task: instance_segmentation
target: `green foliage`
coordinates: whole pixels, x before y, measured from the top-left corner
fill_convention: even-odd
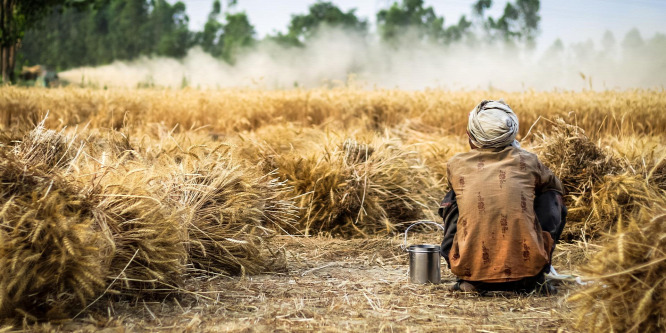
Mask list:
[[[492,0],[479,0],[472,6],[473,8],[474,14],[479,16],[483,16],[484,12],[492,6]]]
[[[245,13],[239,13],[235,14],[226,14],[226,22],[223,27],[222,43],[223,47],[222,58],[231,63],[235,62],[235,53],[241,48],[251,46],[254,42],[254,28],[250,23]]]
[[[432,7],[424,7],[424,0],[403,0],[401,4],[395,3],[388,9],[380,10],[377,15],[378,27],[382,40],[394,44],[399,43],[399,38],[406,35],[412,38],[414,33],[419,40],[433,43],[446,44],[462,40],[462,39],[471,35],[472,22],[468,20],[466,16],[460,17],[458,23],[445,28],[444,23],[444,17],[437,16]]]
[[[473,6],[474,13],[484,21],[484,27],[489,40],[500,40],[506,42],[520,41],[525,43],[529,46],[534,46],[535,39],[539,31],[539,23],[541,19],[539,14],[540,4],[540,0],[517,0],[514,2],[508,2],[504,8],[503,14],[498,18],[488,17],[484,17],[485,11],[492,6],[492,0],[479,0]]]
[[[33,64],[45,64],[60,69],[89,65],[99,65],[109,63],[115,60],[124,60],[133,59],[142,55],[159,55],[173,57],[182,57],[193,44],[193,36],[187,25],[189,20],[185,12],[185,5],[179,1],[171,5],[165,0],[153,0],[149,3],[143,0],[98,0],[92,4],[74,7],[57,6],[53,8],[39,26],[27,31],[21,51],[27,62]]]
[[[436,15],[432,7],[424,7],[424,0],[403,0],[401,4],[395,3],[388,9],[380,10],[377,15],[378,26],[382,39],[386,41],[395,41],[408,29],[413,29],[417,34],[419,38],[435,42],[443,41],[445,35],[444,22],[444,18]]]
[[[279,34],[273,38],[282,44],[294,46],[303,46],[306,42],[311,37],[324,27],[332,27],[341,28],[363,33],[367,32],[367,21],[358,18],[355,13],[355,8],[345,13],[331,2],[318,2],[309,7],[309,13],[300,15],[293,15],[286,34]]]
[[[469,31],[472,26],[472,21],[467,20],[466,16],[462,15],[457,24],[449,27],[446,29],[446,33],[445,35],[448,42],[457,41],[461,40],[462,38],[471,33]]]
[[[213,8],[210,14],[209,14],[207,22],[205,23],[203,31],[197,34],[197,43],[201,46],[203,50],[209,53],[215,57],[219,57],[222,52],[222,46],[219,40],[224,26],[219,22],[218,18],[221,12],[221,5],[219,0],[213,2]]]
[[[236,13],[228,12],[224,14],[225,19],[222,23],[219,18],[222,12],[222,8],[220,0],[214,1],[212,10],[204,27],[203,31],[196,34],[195,43],[200,46],[205,51],[217,58],[221,58],[230,63],[234,63],[236,59],[236,55],[241,48],[252,46],[255,41],[254,37],[255,33],[253,26],[244,12]],[[227,6],[232,7],[235,5],[235,1],[229,1]]]
[[[10,1],[4,1],[2,11],[12,13],[8,17],[9,19],[0,30],[0,43],[3,45],[13,45],[16,41],[24,36],[25,30],[34,26],[42,17],[46,15],[51,8],[55,6],[68,5],[79,5],[86,2],[83,0],[23,0],[19,1],[14,0]]]
[[[0,31],[0,41],[7,44],[22,38],[18,65],[40,64],[59,70],[83,66],[98,66],[118,60],[131,60],[141,56],[161,56],[181,58],[194,46],[199,46],[207,53],[233,64],[237,61],[241,50],[257,44],[254,28],[245,12],[228,11],[236,5],[236,0],[227,0],[224,9],[221,0],[215,0],[202,31],[196,32],[189,31],[185,3],[166,0],[7,0],[16,4],[14,25],[21,28]],[[472,19],[462,15],[456,23],[445,26],[445,20],[422,0],[400,0],[377,13],[377,31],[381,40],[397,47],[402,39],[417,40],[427,43],[445,45],[462,41],[472,43],[479,40],[475,33],[484,31],[488,42],[499,41],[532,45],[538,32],[540,0],[515,0],[506,4],[502,15],[497,18],[486,16],[486,12],[493,4],[492,0],[479,0],[471,6]],[[305,46],[322,28],[331,27],[364,34],[368,32],[368,21],[357,16],[354,9],[345,12],[331,2],[316,1],[305,14],[292,15],[287,32],[265,37],[286,46]],[[643,40],[634,32],[623,45],[639,45]]]
[[[0,3],[0,45],[1,63],[0,70],[2,77],[2,81],[13,81],[14,68],[16,59],[16,50],[27,29],[35,25],[52,7],[65,5],[74,6],[84,5],[88,0],[5,0]]]
[[[184,56],[191,45],[192,35],[188,28],[188,18],[186,14],[186,6],[181,2],[177,2],[173,5],[169,5],[165,0],[157,0],[150,18],[149,30],[150,38],[157,43],[156,48],[152,50],[156,54],[166,56],[179,58]]]

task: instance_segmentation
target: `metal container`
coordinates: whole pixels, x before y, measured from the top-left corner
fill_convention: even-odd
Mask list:
[[[407,234],[410,228],[419,224],[433,224],[444,230],[444,227],[437,223],[430,221],[424,221],[413,224],[405,230],[405,239],[403,247],[409,254],[409,279],[411,283],[421,284],[430,283],[436,284],[441,283],[441,263],[440,246],[426,244],[412,245],[406,248],[407,240]]]

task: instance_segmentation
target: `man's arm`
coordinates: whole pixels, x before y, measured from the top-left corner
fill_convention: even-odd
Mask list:
[[[567,209],[563,202],[561,194],[554,190],[550,190],[542,193],[536,196],[534,204],[534,210],[542,230],[548,232],[551,236],[554,242],[553,245],[557,244],[561,235],[566,222]]]
[[[441,202],[437,213],[443,218],[444,226],[444,236],[440,250],[441,254],[444,258],[449,266],[450,268],[450,263],[448,257],[453,244],[453,240],[457,231],[457,221],[459,216],[457,203],[454,190],[450,190]]]
[[[537,181],[535,185],[535,190],[537,195],[549,191],[557,191],[560,195],[564,195],[564,190],[561,182],[553,173],[550,169],[537,160],[536,162]]]
[[[550,169],[537,160],[537,168],[538,176],[535,190],[536,194],[534,205],[534,210],[543,231],[549,232],[554,242],[553,245],[557,244],[562,233],[566,221],[567,209],[563,201],[564,190],[560,180],[554,175]]]

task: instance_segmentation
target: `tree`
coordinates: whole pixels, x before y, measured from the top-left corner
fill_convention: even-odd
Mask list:
[[[432,7],[424,7],[424,0],[403,0],[401,4],[394,2],[390,8],[380,10],[377,15],[377,22],[381,38],[385,41],[395,43],[397,39],[409,29],[413,29],[419,39],[435,42],[443,41],[446,35],[444,27],[444,18],[436,15]]]
[[[548,49],[546,53],[547,54],[555,55],[559,55],[563,53],[565,48],[563,43],[560,38],[557,38],[554,42]]]
[[[91,12],[88,6],[80,8],[59,5],[53,7],[45,17],[28,29],[21,40],[20,47],[17,51],[20,57],[17,61],[17,65],[28,63],[40,64],[59,69],[88,63],[91,58],[95,58],[100,54],[105,54],[104,43],[89,45],[90,37],[97,24],[105,26],[104,16],[91,18]]]
[[[187,51],[194,43],[193,34],[189,31],[185,5],[181,2],[170,3],[166,0],[95,0],[83,6],[54,6],[42,21],[25,32],[20,52],[25,62],[45,65],[60,70],[79,66],[107,64],[115,60],[129,60],[144,55],[159,55],[179,58],[185,56]]]
[[[254,42],[254,28],[250,23],[245,12],[233,14],[227,13],[226,18],[226,22],[223,26],[222,44],[223,48],[222,56],[227,62],[234,63],[235,61],[235,53],[241,48],[251,46]]]
[[[489,17],[484,18],[485,13],[492,5],[492,0],[479,0],[472,5],[475,16],[483,22],[484,29],[488,35],[489,39],[494,40],[500,39],[506,42],[517,41],[525,42],[529,46],[533,47],[539,30],[539,25],[541,18],[539,14],[540,4],[540,0],[517,0],[514,2],[508,2],[505,6],[502,15],[498,18]]]
[[[643,39],[639,30],[635,28],[633,28],[626,34],[624,39],[622,43],[623,48],[628,51],[634,51],[634,52],[643,47],[645,43]]]
[[[490,8],[492,5],[492,0],[478,0],[477,2],[473,4],[473,11],[476,16],[483,17],[486,10]]]
[[[653,38],[649,40],[646,46],[647,50],[647,57],[649,57],[650,61],[644,63],[649,65],[649,67],[658,71],[663,74],[666,70],[666,57],[662,56],[666,53],[666,35],[661,33],[656,33]],[[655,82],[654,85],[656,86],[660,84],[660,82]],[[658,75],[651,77],[660,77]]]
[[[17,49],[27,29],[33,26],[48,14],[49,10],[55,6],[60,5],[85,5],[87,0],[3,0],[0,6],[0,70],[3,82],[10,82],[14,80],[14,69],[16,58]]]
[[[582,63],[590,63],[593,59],[597,58],[597,53],[595,49],[594,43],[592,39],[589,39],[583,42],[574,43],[570,45],[570,48],[574,58],[577,62]]]
[[[540,6],[540,0],[517,0],[516,4],[519,14],[519,35],[524,41],[533,46],[537,35],[539,31],[539,23],[541,19],[539,14]]]
[[[239,49],[253,45],[255,41],[254,37],[255,31],[247,16],[244,12],[236,13],[226,12],[224,16],[225,20],[222,23],[219,19],[222,13],[222,8],[220,0],[215,0],[207,21],[202,32],[196,34],[195,44],[200,45],[204,51],[209,53],[214,57],[221,58],[230,63],[235,62],[235,58]],[[237,2],[234,1],[227,1],[227,8],[233,8]]]
[[[344,12],[330,2],[317,2],[309,7],[309,13],[301,15],[292,15],[287,34],[279,34],[273,38],[282,44],[296,46],[302,46],[305,42],[319,31],[323,27],[337,27],[363,33],[367,32],[367,21],[358,18],[355,13],[355,9]]]
[[[110,6],[108,1],[104,1],[90,8],[88,8],[84,19],[79,25],[86,31],[85,40],[85,56],[79,58],[81,63],[77,63],[69,56],[69,61],[58,64],[60,68],[65,68],[84,65],[82,64],[95,65],[109,63],[114,60],[109,41],[110,30],[112,30],[111,15],[109,8]],[[53,18],[57,26],[63,19],[55,13]],[[38,39],[40,31],[34,31],[36,36],[30,36],[34,39]],[[35,51],[38,52],[41,50],[49,50],[46,46]],[[46,56],[53,57],[52,52],[47,52]],[[49,59],[44,59],[38,63],[44,63]],[[26,36],[26,46],[28,39]]]
[[[219,0],[215,0],[213,4],[213,8],[211,12],[208,16],[207,22],[205,23],[203,31],[197,34],[197,42],[202,48],[206,52],[210,53],[212,56],[217,57],[221,56],[222,52],[222,46],[220,42],[220,37],[222,33],[223,27],[222,23],[219,22],[219,18],[221,11],[221,4]]]
[[[509,1],[505,6],[503,14],[500,18],[496,20],[490,17],[488,22],[491,29],[495,30],[497,35],[506,41],[510,40],[514,37],[518,36],[519,33],[512,29],[512,23],[519,18],[519,13],[517,9]]]
[[[112,28],[109,32],[111,51],[114,59],[133,59],[142,54],[143,49],[150,45],[149,31],[145,22],[149,22],[148,5],[145,0],[127,0],[125,1],[111,1],[110,12],[110,24]]]
[[[445,19],[436,15],[432,7],[424,7],[424,1],[420,0],[404,0],[399,4],[396,2],[388,9],[381,10],[377,15],[378,24],[380,33],[383,40],[392,43],[396,43],[398,37],[406,33],[416,33],[416,37],[420,40],[430,42],[447,44],[459,41],[466,37],[469,39],[475,39],[471,30],[473,25],[472,21],[468,20],[466,16],[461,16],[456,24],[449,26],[445,28],[444,23]],[[482,0],[473,6],[475,13],[482,13],[474,15],[481,15],[485,9],[491,5],[490,0]]]
[[[153,9],[150,15],[149,28],[153,47],[152,52],[158,55],[179,58],[184,56],[191,45],[191,34],[188,28],[188,23],[189,19],[185,13],[186,7],[181,1],[171,5],[164,0],[156,0],[153,4]]]
[[[603,36],[602,40],[602,44],[605,52],[610,52],[614,49],[616,45],[616,41],[614,36],[612,32],[608,30],[606,30]]]
[[[456,25],[449,26],[445,31],[445,38],[447,43],[459,41],[465,36],[470,34],[470,29],[472,26],[472,22],[467,20],[466,15],[461,16],[461,17]]]

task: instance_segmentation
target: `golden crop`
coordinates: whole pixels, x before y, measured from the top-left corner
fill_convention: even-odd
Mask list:
[[[0,261],[13,267],[0,273],[0,309],[2,317],[59,318],[72,303],[81,308],[102,292],[126,294],[181,289],[183,273],[195,275],[255,273],[282,266],[284,258],[266,239],[277,233],[355,237],[391,234],[418,219],[434,219],[438,202],[447,190],[446,163],[453,154],[468,150],[465,133],[468,112],[483,99],[504,99],[519,115],[523,148],[534,151],[564,181],[570,213],[565,239],[593,239],[621,224],[644,206],[665,195],[666,187],[666,95],[663,91],[547,92],[471,92],[332,89],[274,91],[240,90],[100,90],[73,88],[51,89],[1,87],[0,91],[1,163],[0,207],[4,222],[0,228]],[[44,280],[54,270],[64,271],[53,290]],[[40,222],[45,209],[58,213],[49,221]],[[16,185],[25,178],[41,185],[30,187]],[[55,249],[36,258],[34,248]],[[38,295],[42,300],[24,302],[25,294]],[[28,260],[44,263],[19,266]],[[45,228],[47,222],[59,228]]]
[[[349,88],[275,91],[251,90],[100,90],[73,88],[45,90],[5,87],[0,90],[0,109],[4,126],[27,126],[38,123],[48,111],[50,115],[46,125],[52,129],[73,125],[119,129],[131,126],[135,128],[155,123],[171,128],[178,126],[178,131],[198,129],[219,134],[230,134],[242,131],[253,131],[268,125],[289,124],[300,127],[311,127],[335,129],[350,128],[374,131],[403,126],[408,119],[411,127],[422,126],[439,134],[464,135],[468,112],[483,99],[505,99],[518,114],[521,124],[521,134],[525,135],[539,116],[553,119],[561,117],[585,130],[594,139],[607,135],[617,136],[638,135],[663,135],[666,131],[666,94],[662,91],[639,90],[622,92],[608,91],[559,92],[441,91],[362,90]],[[547,129],[548,124],[540,124],[539,129]]]

